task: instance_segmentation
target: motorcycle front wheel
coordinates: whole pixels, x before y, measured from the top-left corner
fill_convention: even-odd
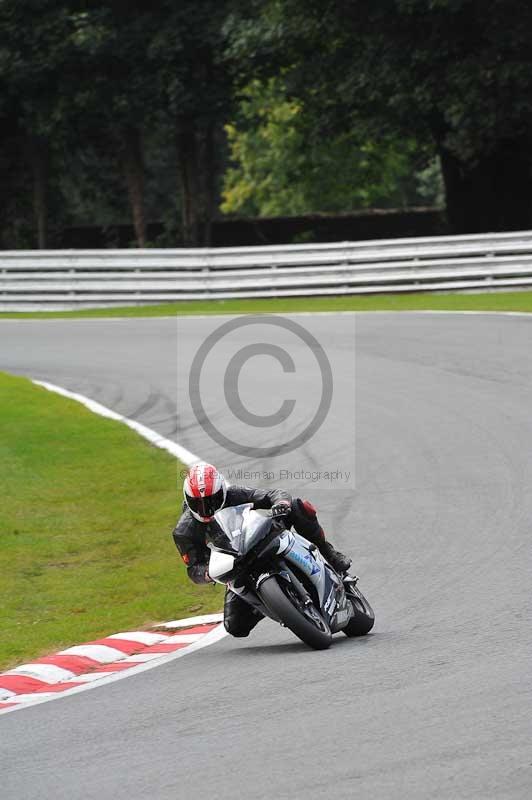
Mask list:
[[[313,605],[305,606],[299,595],[288,582],[279,579],[275,576],[271,576],[262,583],[258,591],[264,603],[282,622],[288,628],[302,641],[314,649],[327,649],[332,641],[332,635],[328,625]]]

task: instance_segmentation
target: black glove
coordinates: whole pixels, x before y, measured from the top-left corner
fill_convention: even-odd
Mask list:
[[[271,511],[272,517],[277,517],[284,516],[289,514],[291,510],[291,505],[289,501],[285,500],[281,500],[272,506]]]

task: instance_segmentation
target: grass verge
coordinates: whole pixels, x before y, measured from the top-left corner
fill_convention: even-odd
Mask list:
[[[196,586],[189,581],[170,535],[181,505],[175,483],[180,464],[168,454],[152,446],[122,424],[96,416],[77,403],[52,394],[26,380],[0,373],[0,483],[2,490],[0,516],[0,669],[76,644],[119,631],[142,628],[159,621],[219,610],[222,604],[220,588]]]
[[[189,301],[151,305],[102,309],[91,309],[68,311],[0,312],[0,318],[50,318],[133,317],[228,314],[279,313],[334,311],[371,311],[375,310],[404,311],[412,310],[493,311],[509,311],[532,312],[532,291],[471,294],[456,293],[446,294],[415,293],[403,295],[387,295],[293,298],[284,298]]]

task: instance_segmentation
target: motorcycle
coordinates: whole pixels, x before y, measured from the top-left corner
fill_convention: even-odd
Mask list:
[[[347,574],[339,575],[323,557],[316,546],[286,526],[283,517],[266,516],[257,513],[249,503],[223,509],[214,514],[221,533],[213,536],[207,547],[211,550],[208,570],[211,580],[225,585],[262,614],[288,628],[302,641],[314,649],[327,649],[332,641],[332,634],[341,631],[349,637],[366,635],[374,626],[374,612],[357,585],[358,578]]]

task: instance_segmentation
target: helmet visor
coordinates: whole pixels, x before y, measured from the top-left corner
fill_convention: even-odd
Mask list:
[[[186,494],[186,500],[189,508],[201,517],[212,517],[216,511],[220,510],[224,503],[224,492],[222,487],[218,491],[211,495],[206,497],[194,497]]]

